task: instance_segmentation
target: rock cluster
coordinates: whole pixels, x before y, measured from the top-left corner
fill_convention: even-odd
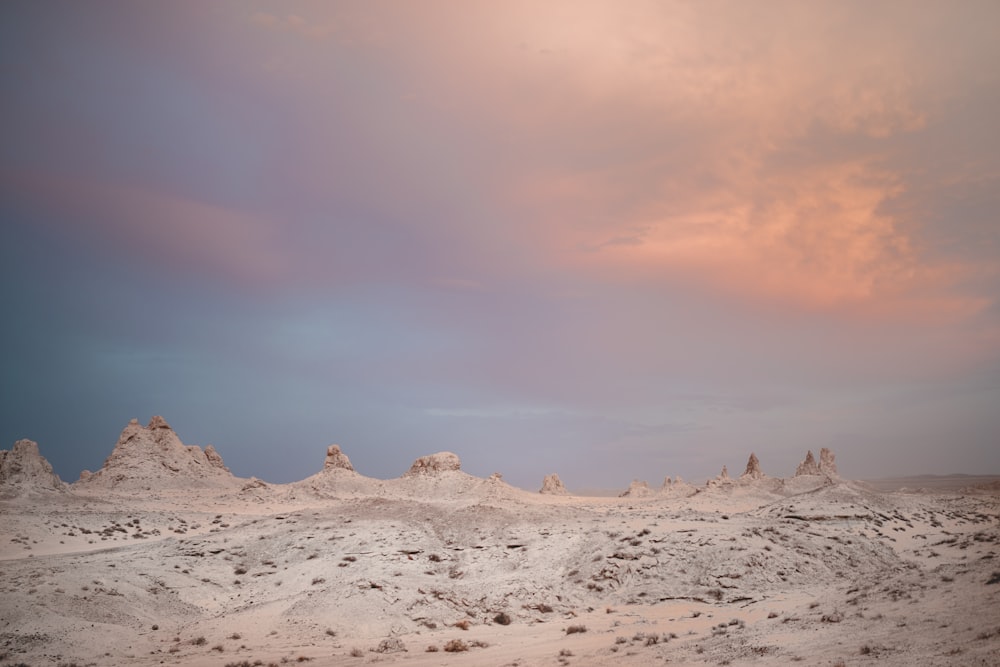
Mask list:
[[[456,454],[449,452],[440,452],[438,453],[416,459],[409,470],[405,475],[409,476],[427,474],[434,474],[449,471],[460,471],[460,458]]]
[[[836,456],[827,448],[820,449],[820,458],[819,462],[816,461],[811,450],[808,451],[806,456],[802,463],[800,463],[796,470],[795,476],[812,475],[820,475],[837,476],[838,472],[834,461]]]
[[[554,473],[546,476],[543,480],[542,487],[538,493],[552,495],[568,495],[568,492],[563,483],[557,474]]]
[[[65,490],[65,484],[54,472],[52,467],[46,459],[41,456],[37,443],[26,439],[16,441],[11,450],[0,450],[0,489],[16,491],[44,489],[45,490]]]
[[[112,452],[100,470],[93,474],[84,470],[80,477],[80,484],[153,490],[191,486],[201,487],[230,484],[235,480],[214,447],[209,444],[203,451],[201,447],[185,445],[162,416],[154,416],[145,428],[135,419],[131,420],[122,432]]]
[[[649,486],[647,482],[639,480],[633,480],[627,490],[618,495],[621,497],[648,497],[654,494]]]

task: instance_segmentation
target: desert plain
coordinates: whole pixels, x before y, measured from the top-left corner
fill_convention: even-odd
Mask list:
[[[129,423],[102,469],[68,485],[57,478],[35,443],[22,440],[0,455],[0,665],[178,665],[229,667],[284,665],[617,665],[1000,665],[1000,486],[995,478],[915,478],[906,489],[893,482],[864,483],[840,478],[831,452],[809,453],[792,478],[771,477],[752,455],[742,476],[721,475],[697,486],[669,477],[661,486],[637,482],[615,497],[573,495],[551,474],[537,493],[509,486],[499,473],[484,479],[463,472],[457,455],[445,452],[422,457],[399,479],[379,480],[360,475],[337,445],[317,453],[318,473],[297,483],[279,484],[233,476],[216,450],[184,445],[163,418]]]

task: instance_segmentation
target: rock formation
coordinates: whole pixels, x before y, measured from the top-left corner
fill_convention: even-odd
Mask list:
[[[828,448],[821,448],[820,453],[819,468],[820,472],[826,474],[834,476],[838,475],[834,454]]]
[[[460,459],[456,454],[449,452],[440,452],[435,454],[418,458],[404,476],[409,476],[427,474],[434,474],[447,471],[460,471]]]
[[[334,444],[328,447],[324,464],[324,470],[338,470],[355,471],[348,457],[342,451],[338,445]]]
[[[94,473],[82,471],[78,484],[85,486],[93,485],[113,488],[157,490],[161,489],[233,485],[235,481],[218,452],[210,444],[203,450],[197,446],[185,446],[163,417],[154,416],[145,428],[134,418],[123,430],[113,450],[101,469]]]
[[[204,450],[204,455],[209,464],[224,471],[229,472],[229,469],[225,465],[222,458],[211,444],[208,444]]]
[[[692,495],[697,492],[697,488],[693,485],[683,480],[680,476],[676,476],[672,481],[669,476],[664,479],[663,485],[661,489],[661,493],[673,496],[686,497]]]
[[[539,493],[551,495],[568,495],[568,492],[557,474],[553,473],[545,477]]]
[[[633,480],[627,490],[618,495],[621,497],[648,497],[654,494],[649,486],[647,482],[639,480]]]
[[[742,480],[759,480],[764,478],[765,476],[760,467],[759,461],[754,452],[749,457],[745,471],[740,478]]]
[[[816,462],[812,452],[809,450],[803,462],[798,465],[795,474],[796,477],[806,475],[820,475],[820,467]]]
[[[16,441],[11,450],[0,450],[0,489],[7,492],[16,492],[30,490],[65,490],[66,485],[54,472],[48,461],[40,454],[38,446],[34,441],[24,439]]]

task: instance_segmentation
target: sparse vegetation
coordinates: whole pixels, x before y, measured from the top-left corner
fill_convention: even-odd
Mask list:
[[[568,626],[565,630],[565,634],[569,635],[571,634],[582,633],[587,632],[587,626],[580,624]]]
[[[442,647],[445,652],[463,652],[469,650],[469,645],[460,639],[451,639]]]

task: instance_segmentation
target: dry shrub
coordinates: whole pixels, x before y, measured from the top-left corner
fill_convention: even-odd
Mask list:
[[[444,651],[449,652],[463,652],[469,650],[469,646],[465,642],[460,639],[453,639],[444,644]]]
[[[572,625],[565,628],[565,632],[568,636],[570,634],[583,633],[587,631],[586,625]]]

